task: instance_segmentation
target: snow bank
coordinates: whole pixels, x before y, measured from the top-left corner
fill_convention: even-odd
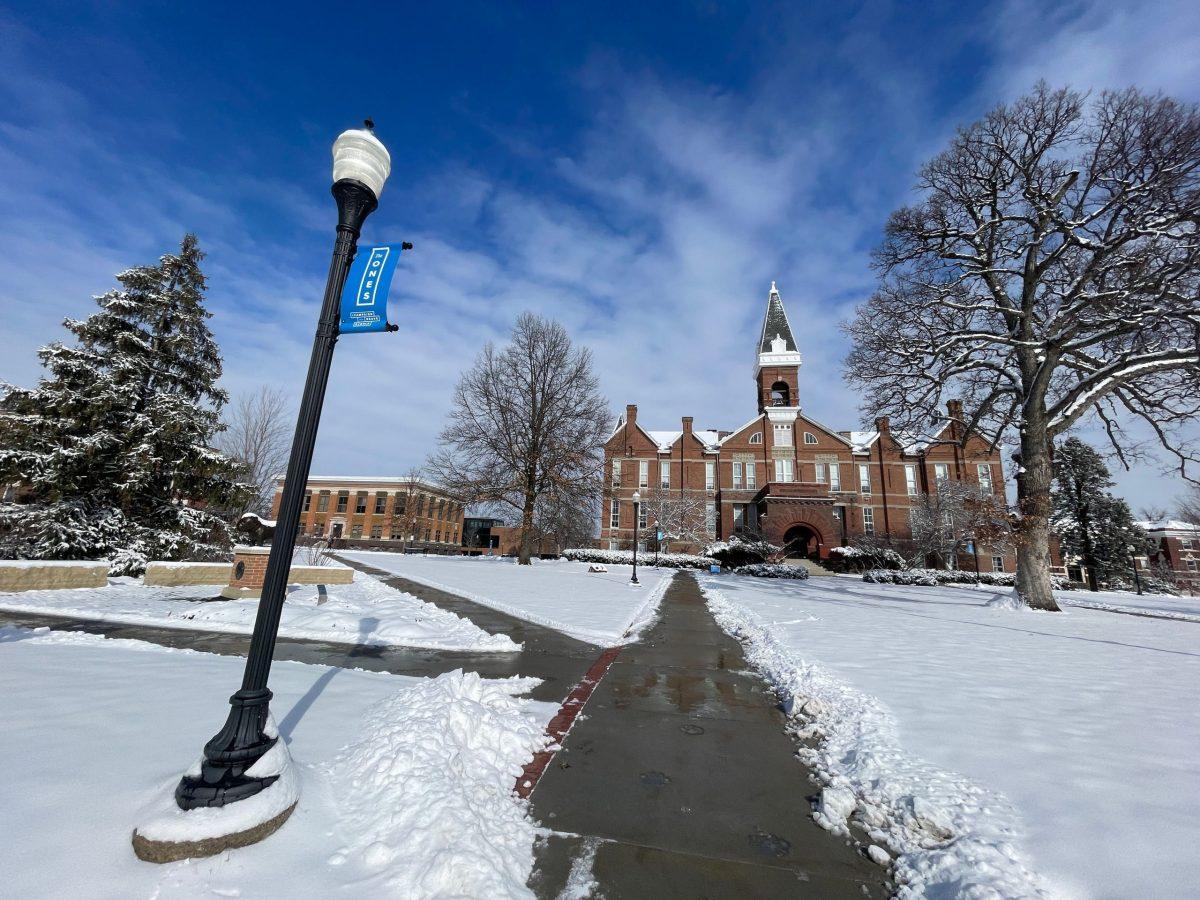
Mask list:
[[[1016,831],[1015,815],[1006,800],[961,776],[941,770],[906,753],[901,746],[895,721],[882,704],[839,680],[819,664],[804,661],[774,638],[769,630],[724,595],[713,579],[701,579],[702,588],[719,625],[745,643],[748,661],[768,678],[783,698],[801,745],[797,754],[820,778],[823,785],[814,819],[824,828],[848,836],[851,821],[876,842],[898,854],[893,874],[901,897],[970,896],[970,889],[986,886],[986,896],[1017,898],[1046,896],[1044,889],[1011,842]]]
[[[322,605],[316,586],[297,586],[287,595],[279,631],[281,637],[368,645],[513,652],[521,647],[504,634],[490,635],[466,619],[387,586],[362,573],[351,584],[332,585]],[[138,582],[122,581],[100,588],[33,591],[0,595],[0,610],[97,619],[114,623],[239,634],[251,633],[258,606],[258,599],[212,601],[214,587],[202,585],[147,587]]]
[[[1200,796],[1200,711],[1194,692],[1200,681],[1200,631],[1196,624],[1078,608],[1055,614],[988,606],[991,599],[1011,596],[1011,590],[874,585],[848,578],[787,582],[700,576],[722,624],[747,642],[747,654],[787,696],[804,754],[830,790],[820,810],[835,828],[851,794],[854,799],[850,820],[864,822],[876,843],[899,853],[894,866],[908,896],[1024,896],[1045,890],[1064,897],[1190,897],[1200,863],[1200,819],[1195,814],[1195,798]]]
[[[609,573],[588,573],[586,564],[561,560],[537,560],[533,566],[519,566],[513,558],[424,555],[365,551],[340,551],[339,555],[484,605],[516,617],[552,628],[580,640],[603,647],[634,641],[641,626],[651,620],[674,570],[638,566],[639,585],[630,584],[631,567],[614,565]]]
[[[460,672],[424,679],[279,661],[271,669],[272,709],[304,793],[284,827],[261,843],[208,858],[163,865],[144,864],[133,855],[129,836],[149,805],[168,799],[181,771],[224,720],[245,660],[87,634],[0,627],[0,693],[4,698],[4,737],[0,742],[0,766],[21,776],[0,781],[0,830],[5,842],[4,895],[35,900],[69,897],[105,900],[225,897],[354,900],[365,896],[526,897],[524,881],[533,866],[533,826],[511,788],[558,706],[520,698],[533,680],[486,681]]]
[[[523,713],[529,702],[514,696],[534,688],[538,679],[483,680],[477,673],[457,671],[412,686],[377,704],[366,715],[359,737],[325,768],[338,803],[342,828],[355,836],[330,859],[336,865],[355,856],[371,875],[370,893],[384,889],[392,896],[529,897],[525,884],[533,867],[532,850],[536,829],[523,804],[515,802],[511,790],[525,763],[548,744],[542,725]]]

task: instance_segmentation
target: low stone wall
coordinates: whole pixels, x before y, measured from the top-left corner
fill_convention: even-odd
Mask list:
[[[206,584],[225,585],[230,582],[232,571],[232,562],[149,562],[143,580],[146,586],[177,586]],[[354,572],[352,568],[338,565],[324,566],[304,566],[292,565],[289,575],[289,584],[352,584]]]
[[[170,562],[154,561],[147,564],[144,579],[145,586],[174,586],[200,584],[212,584],[223,585],[229,582],[231,571],[231,562]]]
[[[106,587],[109,563],[105,561],[63,561],[15,560],[11,561],[0,561],[0,592],[14,592],[36,590]]]

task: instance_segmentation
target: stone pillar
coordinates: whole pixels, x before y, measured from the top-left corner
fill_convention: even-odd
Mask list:
[[[234,559],[229,584],[219,592],[221,596],[230,599],[259,598],[262,590],[270,547],[236,546],[234,550]]]

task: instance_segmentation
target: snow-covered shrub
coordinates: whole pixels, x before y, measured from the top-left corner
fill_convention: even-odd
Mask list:
[[[844,546],[830,548],[830,555],[825,565],[836,571],[847,572],[860,572],[868,569],[899,570],[907,568],[906,560],[896,551],[889,548]]]
[[[863,573],[864,582],[919,586],[929,586],[963,584],[981,584],[991,586],[1010,587],[1015,586],[1016,578],[1015,573],[991,572],[982,572],[977,575],[974,571],[956,570],[924,569],[916,568],[900,571],[873,569]],[[1055,576],[1051,578],[1053,588],[1057,590],[1070,589],[1070,585],[1063,579]]]
[[[640,565],[655,565],[659,567],[680,569],[689,568],[707,569],[716,562],[712,557],[672,553],[658,553],[656,564],[654,551],[638,551],[638,561]],[[572,548],[562,551],[562,558],[573,561],[608,564],[631,564],[633,560],[633,552],[625,550],[605,550],[589,548]]]
[[[109,577],[138,576],[144,574],[147,564],[147,559],[143,554],[135,550],[125,549],[117,552],[110,560]]]
[[[736,568],[766,562],[783,550],[783,549],[764,540],[750,540],[735,535],[728,541],[719,541],[711,543],[705,548],[704,555],[715,559],[725,568]]]
[[[872,583],[896,584],[910,586],[937,586],[938,581],[932,570],[918,569],[905,570],[871,569],[863,572],[863,581]]]
[[[809,572],[805,567],[785,564],[760,563],[743,566],[733,569],[733,574],[767,578],[781,578],[802,580],[809,578]]]
[[[1181,592],[1177,586],[1152,575],[1148,575],[1144,573],[1138,573],[1143,592],[1179,596]],[[1113,578],[1108,583],[1108,590],[1121,591],[1131,592],[1136,590],[1136,585],[1121,578]]]

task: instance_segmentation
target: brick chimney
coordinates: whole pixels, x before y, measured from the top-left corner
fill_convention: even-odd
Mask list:
[[[879,417],[875,419],[875,429],[882,434],[890,433],[890,424],[889,417],[883,416],[885,417]]]
[[[626,413],[625,417],[627,427],[631,429],[636,426],[637,414],[637,408],[636,404],[629,404],[626,408]]]
[[[946,404],[948,416],[953,419],[961,421],[963,417],[962,403],[961,400],[951,399]]]
[[[684,436],[688,436],[692,434],[693,428],[693,417],[689,416],[684,416],[682,419],[682,428]]]

